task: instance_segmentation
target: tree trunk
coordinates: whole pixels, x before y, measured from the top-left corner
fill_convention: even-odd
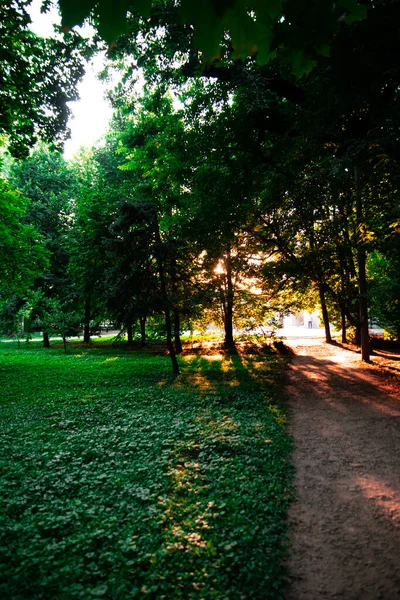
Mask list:
[[[167,346],[169,351],[170,359],[171,357],[172,368],[175,375],[178,375],[180,371],[176,356],[175,350],[172,341],[172,329],[170,311],[168,306],[165,311],[166,334],[167,340]]]
[[[355,327],[355,331],[354,344],[359,347],[361,346],[361,328],[359,322]]]
[[[226,296],[224,304],[224,325],[225,335],[224,344],[226,347],[230,347],[234,346],[233,327],[233,316],[234,298],[234,294],[232,278],[232,267],[231,265],[230,252],[225,260],[226,272]]]
[[[139,317],[140,328],[141,338],[141,345],[143,348],[146,344],[146,331],[145,327],[146,321],[146,317]]]
[[[84,343],[89,344],[90,342],[90,328],[91,306],[91,301],[89,297],[88,296],[85,300],[84,317],[84,335],[83,339]]]
[[[177,271],[176,267],[177,263],[175,255],[170,257],[169,266],[169,272],[171,284],[172,299],[171,299],[174,306],[173,310],[174,328],[174,345],[176,354],[181,354],[183,350],[181,341],[180,336],[180,315],[179,311],[177,307],[178,301],[178,292]]]
[[[346,317],[344,308],[341,308],[341,339],[342,343],[347,343],[347,338],[346,321]]]
[[[43,332],[43,346],[46,348],[50,348],[50,344],[49,335],[47,332]]]
[[[325,331],[325,336],[327,344],[328,343],[332,343],[332,340],[330,330],[329,317],[327,308],[326,303],[324,289],[323,284],[319,284],[319,293],[322,313]]]
[[[368,363],[370,362],[370,347],[369,340],[368,317],[367,292],[366,264],[366,252],[361,248],[359,248],[357,253],[358,257],[359,275],[359,290],[360,298],[359,302],[360,306],[360,333],[361,355],[362,360]]]
[[[175,349],[177,354],[181,354],[183,350],[181,341],[180,336],[180,315],[178,310],[174,309],[174,337]]]
[[[366,252],[361,239],[360,228],[363,222],[363,211],[362,200],[358,185],[358,170],[356,166],[354,169],[354,178],[356,201],[357,231],[357,249],[358,271],[359,293],[360,329],[361,359],[369,364],[370,360],[370,348],[369,341],[368,318],[367,289],[366,264]]]
[[[224,344],[227,348],[234,345],[233,330],[233,302],[228,300],[227,301],[225,306],[224,317],[224,332],[225,330]]]
[[[175,350],[172,341],[172,333],[171,318],[168,298],[163,261],[161,251],[161,239],[157,214],[156,209],[154,209],[154,229],[156,245],[155,251],[159,274],[162,300],[164,307],[167,346],[168,348],[174,374],[178,375],[180,371],[176,356]]]
[[[127,340],[128,344],[133,344],[133,328],[132,319],[127,319],[126,323],[127,333]]]

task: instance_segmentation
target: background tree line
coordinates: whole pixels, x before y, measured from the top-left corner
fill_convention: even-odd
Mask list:
[[[180,332],[207,322],[219,322],[224,326],[226,346],[233,345],[233,327],[256,326],[285,311],[320,304],[328,342],[330,338],[329,322],[340,325],[345,342],[349,326],[365,360],[369,360],[368,318],[372,318],[398,339],[400,332],[399,273],[400,269],[398,176],[399,170],[399,2],[387,0],[363,4],[364,13],[339,25],[334,35],[304,59],[304,39],[298,40],[303,50],[288,60],[288,44],[277,45],[268,60],[232,53],[233,36],[222,35],[219,58],[206,66],[197,48],[195,27],[179,20],[175,3],[159,2],[147,17],[133,11],[127,16],[128,35],[121,36],[109,51],[105,74],[116,69],[122,77],[110,96],[115,112],[105,143],[68,162],[50,148],[38,145],[26,159],[3,160],[4,254],[2,285],[3,330],[13,321],[40,328],[46,345],[48,333],[57,331],[65,337],[83,328],[86,343],[100,322],[110,320],[121,325],[132,342],[136,331],[144,345],[147,325],[162,322],[175,371],[178,367],[174,354],[181,352]],[[303,22],[290,3],[280,22],[287,27]],[[308,66],[312,54],[312,70],[299,78],[301,55]],[[14,151],[12,134],[4,128],[4,147]],[[138,72],[146,84],[139,90],[137,84]]]

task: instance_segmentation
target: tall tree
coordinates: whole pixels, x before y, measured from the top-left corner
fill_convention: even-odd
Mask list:
[[[26,217],[27,223],[34,225],[44,238],[46,248],[49,254],[49,264],[47,269],[42,272],[35,282],[36,289],[42,289],[46,296],[50,298],[63,298],[72,293],[71,282],[67,272],[69,259],[69,254],[67,244],[67,235],[72,208],[71,201],[76,192],[76,184],[72,172],[68,167],[66,162],[60,154],[49,150],[45,147],[38,147],[29,158],[14,162],[10,170],[10,181],[28,197],[31,201]],[[44,346],[49,347],[48,332],[44,331]]]
[[[77,192],[74,199],[68,235],[68,249],[70,256],[68,273],[72,280],[77,297],[84,335],[84,342],[89,343],[93,324],[96,330],[98,323],[108,317],[107,306],[106,272],[108,267],[107,252],[104,242],[109,236],[109,229],[115,217],[123,188],[123,178],[117,167],[119,163],[115,154],[115,147],[109,145],[90,152],[83,151],[69,164],[77,180]]]
[[[179,334],[179,324],[180,300],[179,295],[182,267],[177,248],[182,248],[180,236],[181,229],[180,224],[183,218],[182,201],[185,192],[185,172],[191,167],[185,159],[185,144],[183,124],[179,113],[174,110],[171,99],[160,91],[153,92],[149,90],[142,100],[141,109],[131,116],[120,138],[121,151],[125,157],[125,163],[121,168],[135,175],[134,193],[136,206],[142,207],[139,211],[154,237],[154,244],[151,251],[158,269],[159,287],[165,320],[167,339],[174,371],[178,370],[175,354],[181,350]],[[176,348],[172,341],[172,325],[174,321]],[[122,109],[129,110],[129,104]]]

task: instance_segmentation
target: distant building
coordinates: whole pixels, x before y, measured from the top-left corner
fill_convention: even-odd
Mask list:
[[[294,327],[308,329],[318,329],[321,327],[319,315],[319,311],[315,311],[311,313],[305,310],[286,316],[283,317],[283,328],[289,328]]]

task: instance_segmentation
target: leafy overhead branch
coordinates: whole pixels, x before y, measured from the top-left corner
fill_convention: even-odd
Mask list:
[[[255,55],[259,64],[264,64],[280,50],[284,61],[290,64],[294,72],[299,76],[310,71],[316,63],[318,55],[328,56],[330,39],[338,30],[342,21],[349,24],[366,17],[367,8],[354,0],[325,1],[295,0],[254,0],[250,3],[239,0],[181,0],[178,5],[177,20],[181,23],[188,23],[193,27],[195,48],[201,53],[205,63],[211,63],[220,57],[224,36],[228,34],[233,50],[233,58],[240,59]],[[93,18],[99,33],[110,45],[121,35],[129,32],[127,17],[128,12],[139,14],[143,19],[149,19],[155,4],[160,5],[150,0],[96,0],[59,0],[63,26],[68,29],[80,24],[89,16]]]
[[[39,138],[61,145],[66,138],[66,126],[69,115],[68,101],[77,99],[77,84],[84,72],[84,58],[90,54],[92,48],[74,32],[65,36],[63,40],[54,38],[44,39],[34,34],[29,28],[31,20],[26,9],[29,4],[28,0],[11,0],[0,5],[0,135],[4,134],[8,137],[9,149],[16,156],[26,155],[29,147],[33,146]]]

